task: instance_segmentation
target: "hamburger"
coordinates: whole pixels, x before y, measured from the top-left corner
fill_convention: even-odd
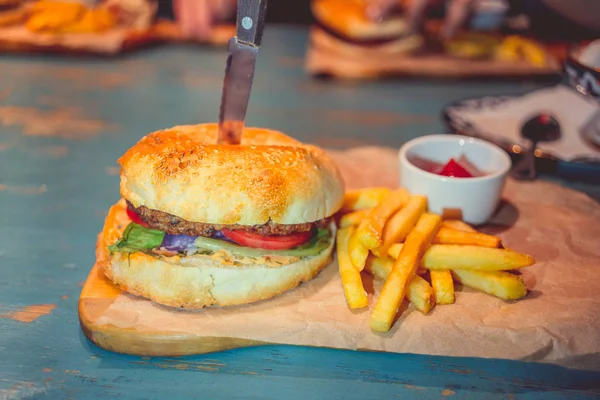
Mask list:
[[[403,15],[400,4],[397,12],[381,21],[372,21],[367,17],[366,8],[369,4],[369,0],[313,0],[310,5],[316,22],[311,31],[311,39],[314,44],[349,56],[368,56],[372,54],[383,55],[390,55],[407,54],[422,47],[424,41],[421,35],[412,32],[409,24]]]
[[[123,290],[167,306],[195,309],[211,306],[230,306],[250,303],[271,298],[310,280],[330,262],[335,238],[335,224],[332,217],[342,206],[344,191],[343,181],[337,167],[324,151],[314,146],[303,144],[280,132],[259,128],[245,128],[240,145],[216,145],[218,130],[216,123],[190,126],[180,126],[152,133],[144,137],[119,159],[121,200],[110,209],[97,244],[97,263],[109,279]]]

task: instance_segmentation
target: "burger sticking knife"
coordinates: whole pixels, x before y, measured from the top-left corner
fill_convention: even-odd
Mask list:
[[[238,0],[236,36],[231,38],[228,45],[228,54],[220,109],[218,133],[218,144],[240,144],[254,75],[256,59],[261,42],[268,0]]]

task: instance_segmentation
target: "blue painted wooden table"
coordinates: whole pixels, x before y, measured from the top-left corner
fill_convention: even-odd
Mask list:
[[[94,259],[94,242],[108,207],[119,198],[116,159],[145,133],[171,125],[212,121],[217,117],[225,56],[224,49],[202,49],[190,47],[164,47],[113,60],[2,56],[0,67],[0,399],[78,399],[95,398],[152,399],[175,398],[222,399],[262,398],[317,399],[415,398],[438,399],[538,398],[549,399],[600,397],[600,374],[546,365],[494,360],[369,353],[279,346],[252,348],[178,359],[132,357],[108,353],[89,343],[79,330],[76,300]],[[306,31],[271,27],[266,34],[250,108],[249,124],[284,130],[300,139],[336,149],[368,144],[397,147],[415,136],[441,131],[440,110],[447,102],[476,95],[522,93],[540,85],[529,83],[473,83],[412,81],[356,83],[332,83],[308,79],[302,70]],[[600,199],[598,187],[570,182],[572,186]]]

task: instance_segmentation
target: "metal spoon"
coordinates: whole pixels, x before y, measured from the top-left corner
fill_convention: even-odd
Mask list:
[[[535,163],[535,151],[539,142],[545,142],[554,141],[560,138],[561,134],[560,125],[555,117],[548,113],[541,113],[529,119],[522,125],[521,132],[521,136],[530,141],[530,145],[522,160],[516,165],[511,174],[513,178],[521,180],[533,180],[537,178],[537,173]]]

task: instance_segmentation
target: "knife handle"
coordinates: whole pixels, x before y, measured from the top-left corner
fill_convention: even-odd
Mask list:
[[[254,45],[259,47],[261,42],[266,14],[268,0],[238,0],[237,17],[237,37],[239,41]]]

